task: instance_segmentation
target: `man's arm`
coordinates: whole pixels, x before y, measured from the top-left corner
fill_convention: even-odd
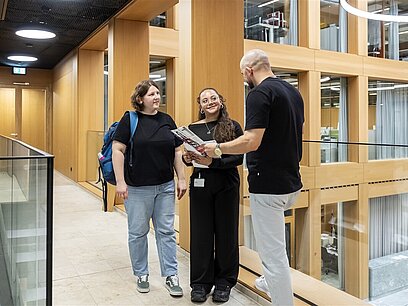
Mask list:
[[[265,130],[264,128],[260,129],[253,129],[245,131],[243,135],[231,141],[224,143],[220,143],[220,148],[223,154],[242,154],[253,151],[257,150],[262,140]],[[211,143],[201,146],[200,151],[205,152],[208,156],[212,157],[216,156],[214,150],[217,144]]]

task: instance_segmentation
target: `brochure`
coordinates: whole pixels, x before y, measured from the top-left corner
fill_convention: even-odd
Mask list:
[[[178,128],[171,131],[184,142],[184,147],[186,150],[200,155],[203,156],[203,154],[199,152],[196,148],[204,144],[209,143],[213,143],[216,141],[214,140],[208,141],[204,141],[187,127],[186,126],[182,126]],[[200,164],[194,161],[192,161],[193,166],[199,168],[208,168],[208,166]]]

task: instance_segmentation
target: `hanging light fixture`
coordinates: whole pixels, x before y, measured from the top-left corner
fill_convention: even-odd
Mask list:
[[[347,1],[348,0],[340,0],[340,3],[343,8],[349,13],[357,16],[360,17],[368,19],[381,21],[396,22],[404,22],[408,23],[408,16],[393,15],[379,14],[372,13],[358,9],[350,5]]]

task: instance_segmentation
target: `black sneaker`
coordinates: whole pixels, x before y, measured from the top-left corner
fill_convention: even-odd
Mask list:
[[[203,285],[193,285],[193,287],[191,293],[191,301],[193,302],[202,303],[206,301],[207,300],[207,296],[210,292],[211,291],[207,291]]]
[[[213,302],[220,303],[224,303],[228,301],[229,299],[231,289],[230,286],[226,285],[216,285],[215,289],[213,293]]]

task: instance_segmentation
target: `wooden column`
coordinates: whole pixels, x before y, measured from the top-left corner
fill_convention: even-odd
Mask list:
[[[88,159],[89,150],[88,145],[88,131],[103,131],[104,111],[104,51],[83,50],[79,50],[78,55],[78,143],[78,181],[87,181],[86,173],[86,169],[92,166],[96,171],[97,167],[97,158]],[[97,151],[93,153],[97,154]]]
[[[368,96],[367,92],[368,86],[368,77],[364,76],[359,76],[357,77],[352,77],[348,79],[348,107],[349,129],[349,142],[368,142]],[[360,145],[349,145],[349,161],[356,162],[368,162],[368,147]]]
[[[368,267],[369,261],[369,204],[368,191],[369,187],[367,183],[359,185],[358,212],[358,226],[359,230],[358,234],[359,238],[358,251],[358,276],[359,274],[358,283],[358,290],[355,295],[361,299],[367,299],[369,295],[369,271]]]
[[[21,140],[22,138],[22,89],[20,86],[16,86],[15,89],[15,121],[14,119],[15,126],[14,131],[13,133],[17,134],[15,138]],[[11,137],[10,135],[6,135],[6,136]]]
[[[309,208],[296,209],[296,220],[295,224],[296,230],[296,269],[317,279],[320,279],[321,271],[321,243],[320,239],[321,227],[321,189],[313,189],[308,192]]]
[[[174,59],[174,67],[176,72],[175,79],[175,101],[174,118],[178,125],[186,125],[193,121],[196,117],[193,113],[192,75],[191,62],[192,57],[191,46],[192,41],[191,37],[192,25],[192,8],[191,0],[180,0],[177,6],[177,14],[178,18],[175,27],[179,32],[179,57]],[[190,236],[189,213],[189,197],[187,193],[179,202],[179,246],[188,251],[190,250]],[[191,170],[189,167],[185,173],[187,179],[191,174]]]
[[[304,101],[305,113],[305,122],[303,140],[320,140],[321,115],[320,108],[321,103],[320,80],[320,72],[314,71],[309,71],[307,72],[302,72],[298,74],[299,82],[299,90],[301,93]],[[309,166],[320,166],[320,145],[317,143],[304,143],[303,157],[301,163],[302,165]]]
[[[348,53],[367,56],[368,51],[367,44],[367,19],[356,16],[352,14],[348,14]],[[349,4],[358,9],[365,11],[367,10],[367,0],[348,0]]]
[[[118,19],[114,19],[109,23],[108,46],[108,54],[109,76],[108,80],[109,118],[110,123],[120,119],[126,110],[132,109],[130,102],[130,97],[135,87],[138,82],[149,77],[149,26],[147,21],[141,21]]]
[[[108,63],[109,67],[108,86],[108,118],[109,124],[120,119],[126,110],[132,109],[130,101],[130,97],[137,83],[142,80],[149,78],[149,25],[147,21],[140,21],[120,19],[114,19],[110,21],[108,28]],[[115,200],[115,188],[109,184],[108,193],[108,210],[112,211]]]
[[[320,49],[320,1],[314,0],[310,1],[298,0],[299,9],[298,7],[299,25],[299,46],[314,49]]]
[[[342,225],[340,225],[344,227],[344,250],[345,254],[344,259],[345,288],[345,291],[355,296],[358,296],[359,272],[359,267],[361,264],[358,259],[360,258],[359,249],[358,215],[359,211],[359,207],[358,202],[354,201],[353,201],[343,203],[344,211],[344,221]]]
[[[223,1],[217,0],[179,0],[179,10],[178,15],[180,16],[178,26],[180,33],[180,40],[179,59],[176,63],[180,75],[177,81],[176,99],[177,103],[175,113],[178,124],[184,124],[197,120],[198,108],[196,101],[199,92],[206,87],[214,87],[225,97],[229,113],[232,118],[243,124],[244,104],[244,86],[239,67],[239,63],[244,52],[243,29],[243,0],[233,0]],[[180,246],[189,251],[189,224],[188,199],[186,196],[180,203]]]

